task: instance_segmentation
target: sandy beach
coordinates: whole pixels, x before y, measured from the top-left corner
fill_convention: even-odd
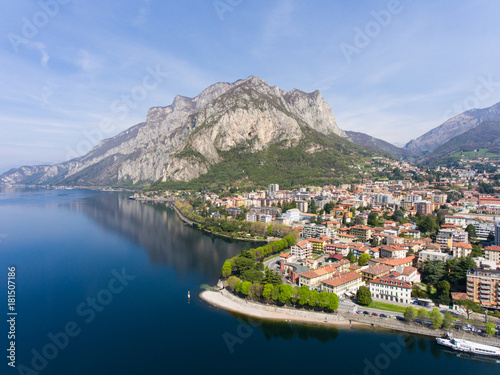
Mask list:
[[[243,300],[236,297],[225,290],[221,292],[217,291],[205,291],[200,294],[200,298],[214,306],[241,314],[262,319],[285,321],[295,321],[299,322],[343,326],[350,325],[349,321],[340,316],[334,314],[321,312],[316,312],[294,309],[295,310],[280,307],[264,305]],[[363,325],[359,323],[352,322],[352,325]]]

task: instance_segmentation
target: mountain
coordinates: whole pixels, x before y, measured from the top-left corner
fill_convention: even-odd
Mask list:
[[[359,145],[364,147],[373,149],[390,155],[399,158],[403,156],[404,150],[385,141],[371,136],[367,134],[359,132],[350,131],[346,131],[347,137],[353,142]]]
[[[437,165],[452,165],[456,163],[462,158],[473,159],[477,157],[494,157],[498,158],[500,155],[500,122],[484,122],[479,125],[451,139],[443,145],[439,146],[420,160],[419,163],[432,166]]]
[[[254,76],[231,83],[218,83],[209,87],[193,99],[177,95],[171,106],[150,108],[145,122],[136,125],[114,137],[102,141],[86,155],[66,162],[50,166],[23,167],[11,170],[0,176],[0,184],[38,184],[96,186],[144,186],[156,181],[170,182],[187,181],[219,173],[224,166],[231,169],[223,173],[244,179],[250,177],[241,166],[251,159],[263,170],[255,171],[255,166],[248,167],[256,172],[251,176],[257,184],[266,179],[261,175],[272,167],[288,171],[307,172],[305,177],[318,176],[323,173],[330,177],[352,172],[352,164],[371,154],[346,139],[346,134],[337,126],[332,109],[318,91],[306,93],[296,89],[286,92]],[[336,158],[328,161],[327,157]]]
[[[460,135],[486,121],[500,121],[500,102],[488,108],[480,109],[472,109],[451,118],[442,124],[414,140],[412,140],[408,143],[404,147],[407,152],[417,157],[442,145],[454,137]]]

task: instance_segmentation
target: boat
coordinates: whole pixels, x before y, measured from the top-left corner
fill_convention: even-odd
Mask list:
[[[483,355],[488,356],[500,356],[500,348],[493,346],[482,344],[467,340],[463,339],[457,339],[453,338],[452,334],[448,332],[448,334],[440,338],[436,338],[437,344],[459,351],[467,353]]]

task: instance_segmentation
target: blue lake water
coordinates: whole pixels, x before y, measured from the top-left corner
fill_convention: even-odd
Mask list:
[[[16,266],[16,368],[10,368],[5,354],[1,360],[2,374],[206,374],[273,374],[285,372],[355,374],[420,374],[424,373],[477,374],[499,374],[500,365],[493,362],[459,357],[438,347],[432,339],[367,329],[351,328],[330,329],[316,326],[252,321],[209,306],[197,297],[202,284],[215,284],[223,261],[251,244],[217,238],[183,225],[172,210],[162,205],[146,204],[129,200],[126,194],[80,190],[37,190],[1,189],[0,194],[0,289],[4,317],[0,338],[2,353],[9,348],[7,314],[7,267]],[[187,291],[191,291],[191,302],[187,298]]]

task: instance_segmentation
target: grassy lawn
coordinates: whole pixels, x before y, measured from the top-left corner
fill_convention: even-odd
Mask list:
[[[383,310],[397,312],[404,313],[406,309],[406,307],[398,305],[376,301],[372,301],[372,303],[367,307]]]

